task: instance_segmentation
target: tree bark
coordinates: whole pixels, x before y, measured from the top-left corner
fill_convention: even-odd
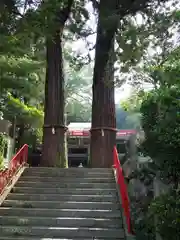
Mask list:
[[[120,5],[118,0],[101,0],[99,6],[99,17],[97,31],[96,47],[95,62],[93,80],[93,91],[92,114],[91,144],[90,151],[90,159],[91,167],[106,167],[108,168],[112,166],[113,162],[113,148],[115,144],[116,138],[116,121],[115,112],[114,89],[114,41],[115,35],[118,25],[119,19],[118,14],[118,10]]]
[[[68,162],[67,161],[66,138],[66,130],[64,112],[64,79],[63,64],[62,41],[62,37],[64,26],[68,18],[70,13],[73,0],[68,0],[66,7],[57,13],[55,25],[59,27],[51,36],[47,38],[46,44],[47,54],[46,56],[47,60],[46,74],[45,93],[45,109],[44,126],[43,139],[42,158],[40,164],[41,166],[50,167],[67,167]]]

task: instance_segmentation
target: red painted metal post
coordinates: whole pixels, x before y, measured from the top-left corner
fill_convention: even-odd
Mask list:
[[[28,154],[28,146],[26,143],[17,153],[11,160],[9,163],[8,169],[6,169],[2,171],[0,171],[0,195],[3,192],[6,186],[10,181],[15,174],[16,174],[18,170],[24,166],[27,162]]]
[[[127,229],[128,229],[128,233],[133,234],[133,233],[132,229],[131,224],[130,207],[128,195],[127,187],[125,183],[125,182],[121,165],[118,157],[118,153],[116,147],[114,147],[114,163],[113,167],[116,169],[117,173],[117,182],[118,184],[121,197],[123,210],[124,210],[124,214],[126,219]]]

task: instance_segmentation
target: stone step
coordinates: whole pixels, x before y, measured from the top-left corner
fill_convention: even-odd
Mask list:
[[[89,172],[85,173],[84,172],[80,173],[76,172],[77,173],[63,172],[39,172],[35,171],[29,172],[24,171],[22,174],[22,176],[26,176],[27,177],[31,176],[46,177],[48,174],[48,177],[54,177],[54,178],[56,177],[71,178],[69,177],[74,178],[97,178],[95,177],[99,178],[101,177],[104,178],[109,178],[113,179],[114,175],[113,177],[112,173],[87,173]]]
[[[95,177],[85,177],[81,178],[75,177],[76,178],[70,177],[72,176],[66,178],[66,177],[49,177],[50,176],[44,177],[36,176],[36,181],[39,182],[55,182],[59,182],[63,181],[65,183],[70,183],[74,182],[74,183],[78,182],[91,183],[114,183],[115,181],[115,179],[114,178],[110,178],[106,177],[107,178]],[[34,176],[21,176],[20,180],[23,181],[33,182],[34,180]]]
[[[40,188],[33,186],[35,187],[28,186],[30,187],[17,187],[15,186],[12,190],[11,192],[20,193],[25,193],[23,194],[32,193],[36,193],[43,194],[41,193],[48,194],[75,194],[80,195],[78,194],[89,195],[110,195],[108,194],[115,196],[116,194],[116,190],[115,188],[111,189],[100,189],[96,188],[90,189],[81,188],[75,189],[77,188],[49,188],[43,187],[45,188]]]
[[[68,168],[70,169],[32,167],[34,168],[26,168],[19,180],[6,199],[0,207],[0,240],[23,240],[49,240],[53,239],[58,240],[102,240],[125,239],[121,209],[118,199],[114,176],[112,169]]]
[[[64,202],[60,201],[30,201],[12,200],[5,200],[2,204],[1,206],[3,207],[7,207],[30,208],[39,208],[58,209],[86,209],[97,210],[95,209],[102,210],[107,210],[105,209],[114,210],[118,210],[120,209],[120,205],[109,202],[76,202],[68,201]]]
[[[88,172],[97,173],[95,172],[100,173],[112,173],[112,168],[78,168],[74,167],[68,168],[49,167],[29,167],[24,171],[30,171],[47,172],[71,172],[69,173],[74,172],[84,172],[86,173]]]
[[[44,227],[32,226],[34,227],[26,226],[15,226],[11,225],[13,226],[0,226],[0,235],[9,236],[23,236],[30,237],[28,236],[34,237],[38,237],[45,238],[43,237],[50,238],[70,238],[79,237],[84,239],[87,238],[97,238],[110,239],[108,238],[115,239],[123,239],[125,238],[125,234],[123,229],[117,229],[97,228],[72,228],[52,227]]]
[[[44,188],[42,187],[53,188],[73,188],[100,188],[104,189],[109,188],[114,188],[116,187],[115,182],[113,183],[90,183],[78,182],[64,183],[63,180],[60,182],[40,182],[32,181],[34,182],[22,181],[21,179],[17,182],[16,186],[19,187],[29,187],[27,186],[35,187]]]
[[[40,201],[78,201],[89,202],[87,201],[94,202],[101,202],[103,201],[108,202],[112,202],[117,203],[118,199],[117,197],[113,197],[112,195],[82,195],[84,194],[79,195],[75,195],[69,194],[70,195],[54,194],[22,194],[10,193],[7,198],[9,200],[21,200]]]
[[[117,210],[116,211],[110,210],[100,210],[80,209],[53,209],[33,208],[18,208],[0,207],[0,216],[10,216],[29,217],[33,216],[44,217],[63,217],[92,218],[106,218],[110,219],[112,218],[117,219],[121,219],[121,212]]]
[[[48,170],[48,168],[28,168],[23,172],[22,176],[30,176],[47,177],[45,176],[52,177],[79,177],[77,178],[91,177],[95,178],[96,177],[101,178],[99,177],[108,178],[113,178],[113,173],[111,169],[108,169],[108,171],[97,171],[86,169],[85,170],[80,168],[78,168],[75,170],[68,169],[52,168]]]
[[[107,219],[85,218],[75,218],[77,217],[71,218],[66,218],[60,217],[56,218],[38,217],[31,217],[25,216],[27,217],[11,216],[0,216],[0,225],[6,226],[4,225],[23,226],[42,226],[61,227],[88,227],[93,228],[91,227],[102,228],[122,228],[122,221],[118,219]]]
[[[39,237],[22,237],[16,236],[10,237],[12,236],[1,237],[0,235],[0,240],[93,240],[92,238],[44,238],[42,239],[41,237],[37,238]],[[95,238],[94,240],[104,240],[101,238],[102,239],[98,238]],[[111,238],[109,239],[105,239],[107,240],[111,240]]]

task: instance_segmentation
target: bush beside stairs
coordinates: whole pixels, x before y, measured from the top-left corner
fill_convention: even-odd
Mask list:
[[[114,176],[112,169],[68,168],[70,169],[50,168],[26,168],[17,182],[0,207],[0,239],[7,240],[49,240],[53,239],[60,240],[96,240],[100,239],[113,240],[122,240],[126,239],[124,230],[120,204]]]

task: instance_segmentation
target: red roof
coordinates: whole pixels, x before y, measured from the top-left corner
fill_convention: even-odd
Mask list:
[[[78,129],[73,128],[72,130],[71,127],[68,131],[69,135],[71,136],[82,137],[80,136],[84,137],[83,136],[85,137],[90,136],[90,127],[88,130],[87,128],[85,129],[81,128],[81,129],[76,128]],[[117,133],[117,137],[126,136],[138,133],[135,131],[137,130],[131,129],[125,129],[121,130],[118,130]]]

